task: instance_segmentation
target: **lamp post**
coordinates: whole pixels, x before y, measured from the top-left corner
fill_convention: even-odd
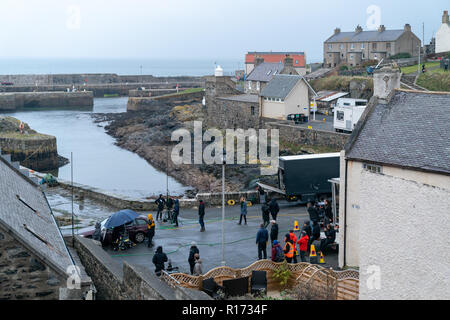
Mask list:
[[[222,265],[225,266],[225,235],[224,231],[225,213],[225,173],[226,155],[227,154],[223,153],[222,162]]]

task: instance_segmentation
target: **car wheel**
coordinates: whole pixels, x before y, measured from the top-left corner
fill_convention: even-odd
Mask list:
[[[135,241],[138,243],[142,243],[145,239],[145,234],[141,232],[138,232],[135,236]]]

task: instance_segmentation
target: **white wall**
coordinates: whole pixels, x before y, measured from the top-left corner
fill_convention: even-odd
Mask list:
[[[446,52],[450,51],[450,25],[445,23],[443,23],[437,32],[436,35],[436,47],[435,49],[436,53]]]
[[[288,114],[299,114],[304,113],[302,114],[308,115],[309,105],[308,87],[303,80],[299,80],[293,89],[285,99],[285,119]]]
[[[285,117],[285,107],[284,102],[267,101],[262,98],[262,116],[268,118],[278,119],[281,120],[286,120],[287,114]]]
[[[390,176],[362,171],[360,177],[360,198],[358,202],[360,207],[359,257],[360,275],[360,299],[450,299],[450,240],[449,236],[450,214],[450,190],[427,185],[413,181]],[[372,280],[377,276],[377,272],[368,274],[369,266],[379,268],[379,289]]]

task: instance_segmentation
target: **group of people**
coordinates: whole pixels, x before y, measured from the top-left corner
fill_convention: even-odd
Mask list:
[[[190,271],[191,275],[198,276],[202,275],[203,273],[202,261],[200,258],[199,250],[197,246],[196,242],[192,241],[189,252],[188,261],[190,267]],[[162,270],[166,270],[165,263],[169,261],[166,253],[163,252],[163,246],[158,246],[154,255],[152,261],[155,266],[155,274],[160,275]]]
[[[158,199],[154,200],[157,205],[157,215],[156,220],[163,220],[163,213],[165,206],[167,209],[168,217],[167,217],[169,221],[171,221],[176,227],[180,226],[178,225],[179,207],[179,201],[178,199],[174,199],[168,196],[166,201],[161,193],[158,198]]]
[[[278,225],[276,220],[279,209],[276,199],[269,200],[266,197],[262,206],[262,214],[263,222],[261,224],[256,236],[256,242],[258,249],[258,259],[267,259],[267,244],[270,236],[270,242],[272,245],[272,254],[271,259],[275,262],[281,262],[285,260],[289,263],[298,263],[297,256],[300,256],[301,262],[307,262],[306,258],[311,249],[311,245],[314,245],[315,251],[324,253],[330,244],[335,243],[336,237],[336,227],[332,226],[333,218],[331,206],[328,200],[324,200],[323,206],[317,208],[311,203],[306,204],[310,220],[304,222],[298,238],[292,229],[284,237],[284,248],[278,240]],[[320,221],[323,219],[325,238],[321,240],[321,232]],[[271,223],[270,235],[266,227]],[[269,223],[270,215],[273,217]]]

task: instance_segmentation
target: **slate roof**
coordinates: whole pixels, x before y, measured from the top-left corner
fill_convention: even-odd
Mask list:
[[[239,94],[241,95],[236,95],[228,96],[218,97],[218,99],[234,101],[249,102],[254,103],[258,103],[259,96],[255,94]]]
[[[7,229],[18,242],[42,259],[55,270],[65,275],[68,266],[73,265],[72,259],[68,251],[54,218],[45,196],[38,186],[22,174],[7,161],[0,156],[0,227]]]
[[[285,65],[282,63],[273,63],[263,62],[254,68],[246,78],[245,80],[254,81],[268,82],[273,78],[274,74],[279,74]]]
[[[286,98],[297,83],[299,81],[303,79],[303,77],[298,75],[276,75],[263,89],[261,92],[261,96],[265,97],[278,98],[282,99]]]
[[[325,43],[346,42],[355,42],[353,43],[362,42],[366,42],[389,41],[395,41],[406,31],[402,30],[386,30],[382,32],[374,31],[363,31],[358,33],[356,32],[341,32],[330,37]]]
[[[450,174],[450,94],[442,94],[414,91],[397,90],[388,104],[376,104],[368,107],[356,129],[345,146],[347,158],[375,163],[384,164],[425,171]]]

